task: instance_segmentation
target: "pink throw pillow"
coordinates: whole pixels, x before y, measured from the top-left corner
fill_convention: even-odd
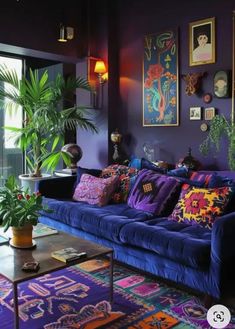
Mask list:
[[[87,174],[82,174],[80,181],[76,187],[73,197],[74,201],[81,201],[89,203],[89,204],[103,206],[107,204],[111,197],[117,185],[118,181],[118,177],[114,176],[107,178],[103,178],[95,177],[91,175]]]

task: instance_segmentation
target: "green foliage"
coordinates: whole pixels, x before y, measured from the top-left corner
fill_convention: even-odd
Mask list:
[[[200,152],[205,156],[209,153],[210,150],[212,145],[214,145],[216,149],[217,153],[220,149],[220,144],[221,140],[224,136],[228,138],[228,160],[229,166],[231,170],[235,170],[235,127],[232,123],[228,122],[224,115],[216,115],[211,121],[210,128],[209,132],[206,138],[199,147]]]
[[[42,210],[50,212],[50,210],[42,204],[42,198],[41,194],[37,192],[32,194],[29,193],[28,190],[25,191],[20,187],[17,184],[14,176],[9,176],[4,186],[0,188],[0,215],[1,223],[4,227],[4,232],[11,226],[17,227],[21,227],[28,223],[34,225],[36,225],[38,221],[39,213]]]
[[[0,105],[7,111],[18,111],[21,106],[25,112],[25,118],[22,128],[10,127],[3,128],[12,131],[17,138],[17,144],[22,150],[26,152],[26,160],[34,176],[41,176],[41,169],[44,168],[51,171],[55,169],[60,159],[65,157],[64,153],[55,151],[56,145],[63,145],[64,134],[67,129],[72,130],[76,130],[78,126],[86,130],[90,130],[97,133],[96,127],[87,116],[86,109],[73,104],[72,106],[61,109],[62,104],[71,102],[71,97],[78,88],[90,91],[91,87],[86,79],[69,77],[65,80],[61,74],[58,74],[55,80],[50,83],[47,70],[46,69],[40,77],[37,70],[33,71],[29,69],[29,79],[24,75],[20,81],[15,71],[9,69],[4,65],[0,65],[0,83],[0,101]]]

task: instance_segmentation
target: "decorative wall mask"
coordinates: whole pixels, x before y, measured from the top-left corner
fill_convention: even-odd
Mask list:
[[[201,73],[190,73],[183,75],[182,76],[184,80],[186,83],[185,93],[189,96],[193,95],[193,94],[197,93],[200,88],[201,80],[202,78],[205,74],[205,72]]]

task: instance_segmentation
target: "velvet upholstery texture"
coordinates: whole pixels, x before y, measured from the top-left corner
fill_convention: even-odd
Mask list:
[[[150,212],[158,216],[162,214],[164,210],[171,198],[176,192],[179,188],[181,184],[174,178],[159,174],[151,170],[143,169],[139,173],[135,183],[129,195],[127,203],[130,207]]]
[[[157,218],[146,221],[131,223],[123,227],[120,232],[120,238],[123,243],[153,251],[160,255],[176,261],[182,264],[196,268],[209,267],[210,259],[211,231],[198,226],[190,226],[186,224],[180,224],[174,221],[170,221],[166,218]]]
[[[110,204],[100,207],[80,202],[66,201],[57,199],[56,191],[61,190],[64,198],[68,181],[74,180],[74,177],[62,177],[44,181],[39,184],[39,191],[46,194],[49,190],[50,199],[44,197],[44,202],[48,203],[49,207],[54,209],[54,213],[45,213],[38,219],[43,223],[69,233],[109,247],[114,249],[114,258],[120,261],[156,275],[187,286],[200,292],[208,294],[216,298],[220,298],[235,293],[235,269],[234,265],[235,253],[235,202],[230,202],[230,212],[216,219],[211,230],[198,226],[191,226],[187,224],[170,221],[166,222],[166,218],[158,218],[149,213],[131,208],[126,204]],[[235,172],[225,171],[218,174],[235,180]],[[171,201],[170,205],[175,205],[178,201]],[[55,198],[51,193],[55,191]],[[202,173],[207,175],[208,171]],[[210,240],[210,247],[207,245]],[[53,189],[49,189],[52,184]],[[164,243],[165,238],[168,242]]]
[[[120,243],[119,233],[122,226],[128,223],[138,221],[143,221],[152,218],[152,214],[131,208],[126,204],[110,204],[103,207],[100,207],[96,205],[91,205],[84,202],[79,202],[59,200],[47,198],[44,198],[44,204],[47,204],[49,208],[54,211],[50,213],[46,213],[42,212],[42,215],[46,216],[56,221],[64,223],[72,227],[86,231],[92,234],[97,234],[102,237]]]
[[[181,223],[186,223],[190,225],[200,225],[207,228],[211,229],[214,222],[217,217],[223,215],[227,205],[231,199],[233,194],[233,189],[230,187],[225,187],[210,189],[191,187],[181,192],[180,198],[173,211],[169,219],[171,219]]]
[[[182,167],[170,170],[167,173],[167,175],[171,176],[178,177],[188,178],[189,176],[189,170],[186,166],[182,166]]]
[[[118,183],[118,177],[114,176],[107,178],[101,178],[97,177],[87,174],[82,174],[80,181],[77,186],[73,195],[73,199],[76,201],[81,201],[96,205],[103,206],[107,204],[111,197]]]

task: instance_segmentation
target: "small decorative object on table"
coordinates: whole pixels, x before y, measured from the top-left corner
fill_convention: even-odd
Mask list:
[[[69,172],[71,174],[75,171],[76,173],[77,167],[77,162],[81,159],[83,154],[82,150],[80,146],[76,144],[71,143],[63,146],[61,150],[62,151],[68,154],[71,158],[71,163],[69,168],[64,169],[65,172]]]
[[[24,263],[23,267],[22,265],[22,270],[26,272],[37,272],[39,270],[40,266],[39,267],[39,262],[35,262],[37,261],[33,262],[28,262]]]
[[[150,161],[152,162],[155,161],[154,146],[155,145],[151,142],[148,142],[148,141],[143,144],[143,150],[145,154],[145,158]]]
[[[197,170],[199,169],[201,165],[200,162],[193,157],[191,151],[192,151],[190,146],[188,150],[188,155],[182,159],[180,159],[176,166],[176,167],[180,167],[185,166],[189,169],[192,170]]]
[[[29,194],[28,190],[25,191],[20,187],[17,184],[14,176],[9,176],[6,182],[4,187],[0,188],[0,212],[2,220],[1,224],[4,226],[4,232],[7,231],[10,226],[12,227],[13,236],[10,241],[10,245],[17,248],[32,248],[36,244],[32,237],[32,232],[33,228],[32,225],[36,225],[38,221],[38,217],[40,216],[39,211],[43,210],[49,212],[49,209],[45,206],[42,205],[42,198],[41,194],[36,192],[31,194]]]
[[[114,145],[114,152],[112,157],[114,161],[114,162],[119,163],[121,159],[120,149],[120,145],[122,137],[123,136],[119,133],[117,127],[115,131],[111,133],[111,140]]]

